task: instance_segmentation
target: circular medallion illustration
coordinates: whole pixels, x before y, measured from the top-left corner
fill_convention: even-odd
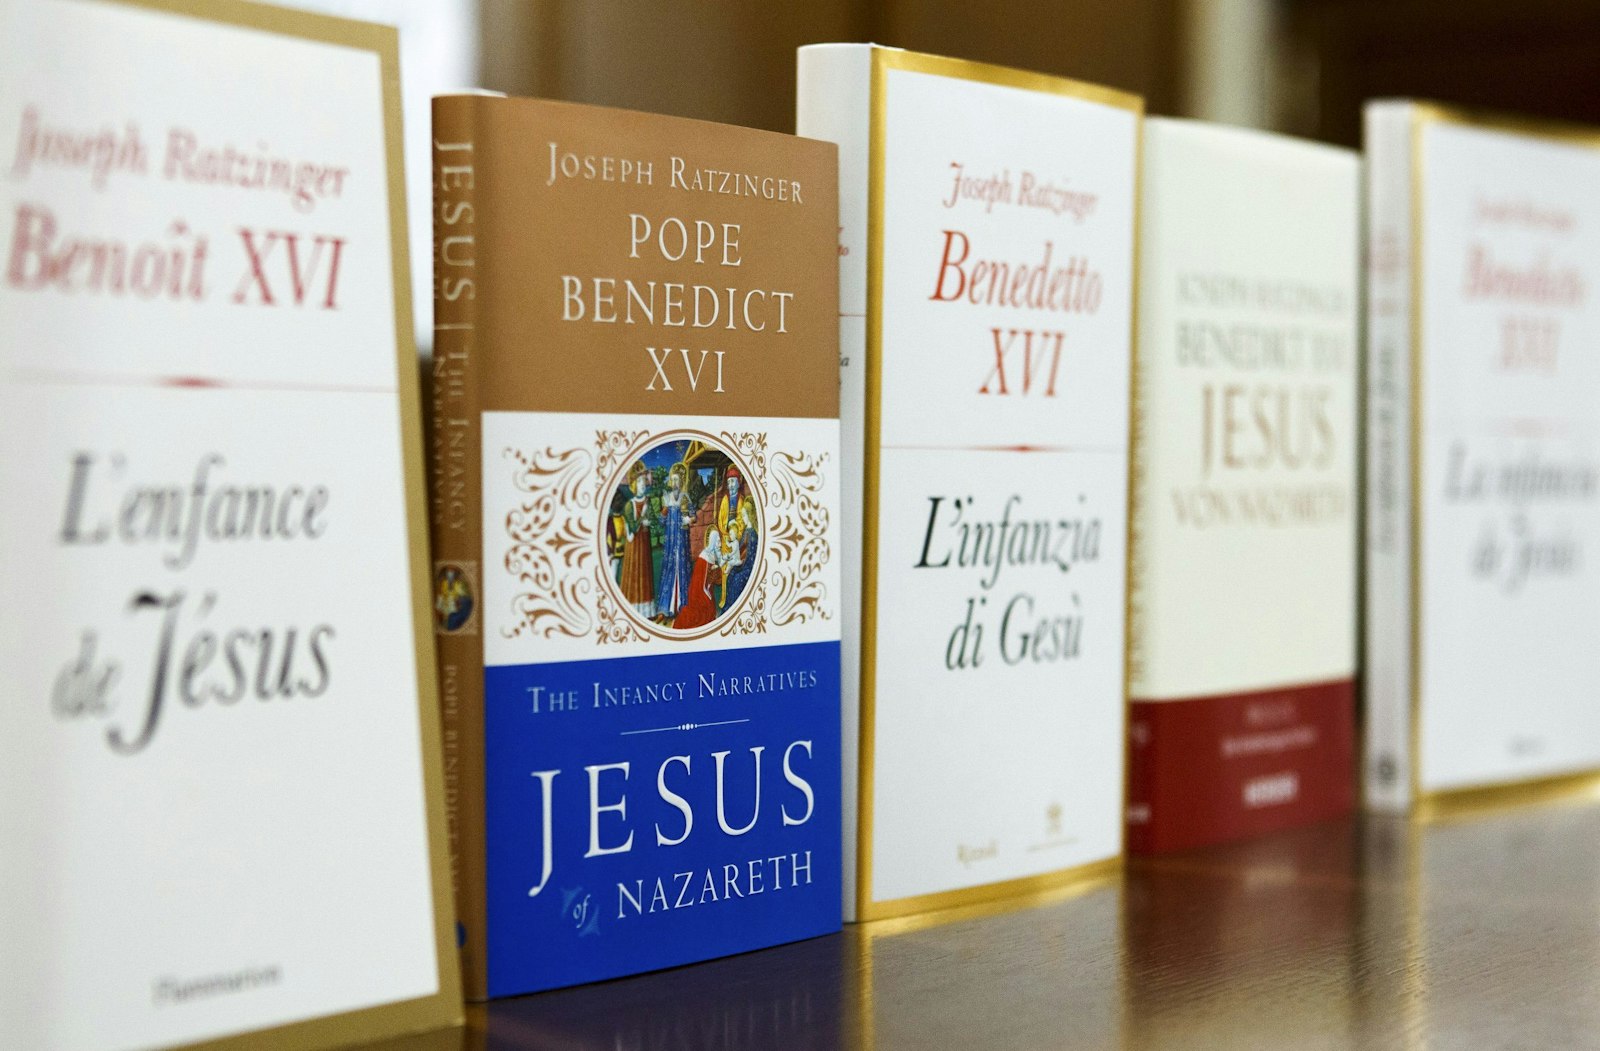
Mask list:
[[[745,467],[724,447],[703,433],[681,432],[651,439],[641,452],[628,458],[609,487],[610,497],[600,531],[609,579],[624,610],[652,632],[669,637],[689,638],[705,634],[738,609],[758,576],[762,535],[762,509]]]

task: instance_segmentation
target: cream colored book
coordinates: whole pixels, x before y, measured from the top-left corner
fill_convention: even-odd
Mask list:
[[[870,920],[1030,890],[1115,864],[1121,853],[1125,723],[1124,652],[1130,356],[1140,98],[1090,84],[869,45],[836,44],[800,49],[798,131],[840,144],[840,320],[846,597],[843,663],[847,915]]]
[[[395,32],[389,28],[242,3],[57,1],[0,5],[0,140],[11,150],[0,185],[0,491],[0,677],[0,1045],[37,1051],[128,1051],[180,1045],[236,1049],[327,1048],[439,1027],[461,1019],[429,610],[421,416],[407,272]]]
[[[1135,852],[1165,851],[1248,837],[1345,813],[1354,805],[1358,483],[1359,157],[1352,151],[1267,133],[1194,121],[1152,118],[1146,122],[1142,192],[1130,663],[1129,848]]]
[[[1589,784],[1600,765],[1600,660],[1593,643],[1600,626],[1600,414],[1600,131],[1477,115],[1425,103],[1386,101],[1369,104],[1366,116],[1369,201],[1369,383],[1366,665],[1368,802],[1377,807],[1432,813],[1511,794],[1541,794]]]

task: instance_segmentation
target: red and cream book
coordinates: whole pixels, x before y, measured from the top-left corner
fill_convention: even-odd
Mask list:
[[[1356,632],[1359,160],[1351,151],[1265,133],[1184,120],[1150,119],[1144,135],[1131,567],[1128,847],[1131,852],[1165,851],[1243,838],[1342,814],[1353,807]]]
[[[396,40],[393,29],[237,1],[0,3],[0,240],[0,591],[0,819],[0,1046],[38,1051],[114,1051],[171,1047],[323,1049],[444,1026],[461,1018],[430,618],[419,380],[407,275]]]
[[[1121,856],[1125,725],[1124,671],[1127,477],[1137,159],[1142,100],[1075,81],[868,45],[805,46],[799,53],[798,132],[840,144],[840,288],[845,580],[842,708],[845,773],[846,913],[860,920],[888,917],[1026,891],[1113,867]]]
[[[1600,413],[1600,130],[1485,116],[1424,103],[1382,100],[1365,112],[1369,169],[1369,424],[1366,654],[1367,732],[1365,786],[1371,806],[1430,814],[1511,796],[1538,796],[1594,785],[1600,761],[1600,652]]]

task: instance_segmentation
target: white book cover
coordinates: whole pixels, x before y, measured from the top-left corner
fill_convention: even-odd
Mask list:
[[[1600,765],[1600,660],[1592,644],[1600,623],[1600,309],[1600,131],[1481,117],[1429,104],[1384,101],[1368,105],[1370,264],[1368,690],[1367,798],[1374,806],[1434,813],[1504,794],[1506,788],[1547,792],[1587,784]]]
[[[1358,487],[1359,159],[1353,151],[1262,132],[1186,120],[1151,118],[1145,122],[1142,184],[1130,659],[1129,851],[1182,849],[1263,833],[1340,814],[1353,807]]]
[[[339,17],[393,25],[399,35],[402,107],[404,130],[404,169],[406,173],[412,286],[420,291],[413,298],[414,330],[422,350],[431,352],[433,344],[433,296],[421,293],[431,286],[433,261],[431,101],[434,94],[462,90],[481,83],[480,60],[481,17],[479,0],[282,0],[289,6]]]
[[[846,623],[843,653],[847,913],[860,920],[900,915],[1043,886],[1114,864],[1121,854],[1125,732],[1124,649],[1132,282],[1141,99],[1089,84],[867,45],[817,45],[800,50],[798,132],[840,144],[841,355]]]
[[[445,1024],[459,1016],[427,590],[420,419],[405,256],[395,38],[387,28],[239,3],[50,2],[0,5],[0,191],[0,491],[0,586],[14,599],[0,606],[0,888],[0,1045],[98,1051],[172,1046],[322,1047]]]

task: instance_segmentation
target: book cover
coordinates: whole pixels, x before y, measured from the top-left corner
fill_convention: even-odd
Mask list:
[[[1126,518],[1137,157],[1142,100],[1094,85],[868,45],[816,45],[799,50],[799,131],[840,144],[840,326],[845,498],[846,643],[843,655],[847,910],[857,919],[883,918],[1039,888],[1120,858],[1124,791]]]
[[[1128,847],[1134,853],[1173,850],[1242,838],[1337,816],[1354,806],[1359,302],[1359,158],[1351,151],[1264,133],[1182,120],[1149,119],[1144,131],[1130,618]]]
[[[70,2],[0,5],[0,240],[0,491],[0,586],[15,599],[0,606],[0,782],[0,1009],[6,1046],[91,1051],[169,1046],[323,1048],[441,1026],[460,1019],[430,624],[421,417],[407,275],[395,37],[392,29],[248,4]]]
[[[534,100],[462,95],[435,99],[436,331],[432,438],[437,624],[468,994],[494,997],[625,975],[822,934],[839,928],[839,666],[836,150],[826,143],[675,118]]]
[[[1370,103],[1365,117],[1369,166],[1369,386],[1366,665],[1368,723],[1365,785],[1371,805],[1438,814],[1462,805],[1590,787],[1600,767],[1599,661],[1591,643],[1600,622],[1600,423],[1593,410],[1600,387],[1600,310],[1593,293],[1600,276],[1600,131],[1473,114],[1421,102]]]

